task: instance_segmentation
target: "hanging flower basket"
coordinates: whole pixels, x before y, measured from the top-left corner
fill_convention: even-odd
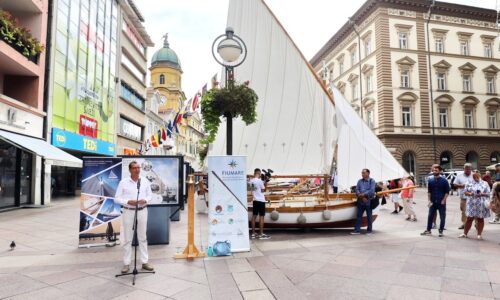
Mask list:
[[[204,123],[205,132],[208,134],[207,138],[202,143],[210,143],[214,141],[221,122],[221,117],[225,117],[230,116],[234,118],[241,117],[247,126],[256,121],[256,108],[258,100],[258,97],[254,90],[249,87],[247,82],[244,84],[231,84],[227,87],[216,89],[212,89],[205,94],[201,102],[201,111]]]

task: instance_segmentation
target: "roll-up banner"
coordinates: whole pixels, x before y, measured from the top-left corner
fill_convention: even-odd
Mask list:
[[[219,255],[217,249],[225,249],[228,243],[232,252],[237,252],[250,251],[248,220],[247,195],[246,162],[246,156],[209,156],[208,158],[209,210],[208,218],[209,226],[209,242],[208,255]]]
[[[121,215],[120,209],[120,205],[114,201],[115,193],[122,176],[122,158],[83,157],[82,182],[82,191],[80,200],[79,247],[85,247],[109,245],[115,245],[119,239]]]

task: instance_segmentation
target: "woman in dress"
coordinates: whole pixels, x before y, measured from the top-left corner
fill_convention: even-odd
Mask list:
[[[415,211],[413,207],[413,194],[414,190],[412,189],[407,189],[402,191],[401,192],[401,196],[405,213],[407,216],[406,220],[409,221],[417,221]],[[414,183],[411,177],[405,177],[404,179],[403,177],[403,181],[402,188],[413,187]]]
[[[481,179],[481,175],[478,171],[477,173],[473,173],[473,180],[466,184],[464,190],[464,194],[467,198],[466,199],[466,209],[465,213],[467,218],[464,228],[464,232],[458,237],[466,238],[474,220],[477,219],[477,237],[480,241],[482,238],[482,233],[484,226],[484,218],[490,217],[490,210],[486,207],[484,203],[488,198],[490,194],[490,188],[487,182],[486,182]]]

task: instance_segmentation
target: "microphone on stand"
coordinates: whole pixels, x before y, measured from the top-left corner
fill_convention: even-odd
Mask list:
[[[137,184],[137,188],[139,191],[140,187],[141,179],[139,176]]]

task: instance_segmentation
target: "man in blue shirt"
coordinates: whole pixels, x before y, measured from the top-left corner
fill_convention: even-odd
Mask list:
[[[362,217],[364,212],[366,211],[368,225],[367,226],[367,234],[372,234],[372,213],[371,202],[375,196],[375,189],[376,185],[375,180],[369,177],[370,173],[369,169],[362,169],[362,179],[358,180],[356,188],[357,204],[357,218],[354,231],[350,234],[356,235],[360,234],[360,230]]]
[[[428,181],[428,187],[429,213],[428,217],[427,228],[421,235],[431,235],[431,229],[434,216],[439,211],[440,218],[439,237],[443,237],[443,231],[445,226],[446,210],[446,201],[449,193],[450,187],[448,181],[444,177],[440,176],[442,169],[440,165],[434,165],[432,171],[433,175]]]

